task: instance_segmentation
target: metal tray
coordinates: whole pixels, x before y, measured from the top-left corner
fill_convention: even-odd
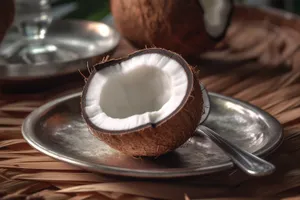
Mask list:
[[[100,22],[96,22],[80,20],[56,20],[51,23],[44,41],[55,45],[63,50],[65,54],[69,56],[68,58],[57,61],[50,61],[45,63],[29,64],[17,61],[12,62],[2,58],[16,47],[21,46],[25,42],[20,35],[12,29],[5,37],[0,46],[0,80],[3,81],[12,81],[10,80],[19,81],[40,79],[59,76],[69,74],[74,72],[78,72],[78,69],[86,69],[87,62],[91,65],[96,61],[97,61],[104,56],[112,53],[116,48],[120,41],[120,34],[110,26]]]
[[[54,100],[44,105],[31,113],[25,120],[23,124],[22,131],[24,138],[36,149],[56,159],[93,171],[109,174],[135,177],[154,178],[163,178],[180,177],[207,174],[232,168],[234,165],[221,149],[214,144],[210,139],[205,136],[196,136],[192,138],[179,148],[172,152],[157,158],[135,158],[124,155],[112,149],[102,142],[90,134],[81,116],[80,105],[80,93],[77,93]],[[209,93],[209,97],[211,102],[211,108],[210,113],[204,124],[217,132],[235,144],[244,149],[257,155],[266,155],[276,148],[280,144],[282,137],[282,129],[280,123],[274,118],[262,110],[258,108],[238,100],[213,93]]]

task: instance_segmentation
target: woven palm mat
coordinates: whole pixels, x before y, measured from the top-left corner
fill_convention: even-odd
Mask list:
[[[248,199],[297,199],[300,188],[300,73],[289,70],[295,65],[287,64],[282,67],[266,64],[266,59],[255,59],[263,53],[257,53],[248,57],[242,56],[237,65],[219,68],[199,64],[199,78],[206,86],[208,90],[237,98],[254,104],[265,110],[277,118],[284,127],[284,143],[272,154],[266,158],[277,166],[276,172],[272,175],[260,178],[249,177],[237,169],[233,169],[215,174],[203,176],[170,180],[145,180],[107,176],[103,174],[95,174],[53,159],[40,153],[28,145],[22,137],[20,127],[24,117],[36,108],[46,102],[56,98],[76,91],[80,91],[83,81],[61,85],[37,93],[25,94],[16,93],[12,94],[2,93],[0,101],[0,196],[4,199],[70,199],[74,200],[93,199],[186,199],[192,198],[203,199]],[[118,57],[135,50],[123,40],[113,57]],[[227,52],[225,57],[230,58],[227,50],[234,47],[227,46],[230,42],[222,49]],[[223,59],[221,55],[212,53],[204,56],[217,57]]]

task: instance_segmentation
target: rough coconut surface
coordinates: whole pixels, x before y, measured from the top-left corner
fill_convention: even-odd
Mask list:
[[[201,89],[192,70],[184,60],[178,55],[162,49],[152,48],[136,52],[125,58],[105,62],[95,66],[95,71],[91,74],[83,91],[82,98],[82,110],[83,116],[86,121],[91,132],[113,148],[130,155],[135,156],[157,156],[173,150],[181,145],[191,137],[202,116],[202,106],[203,106]],[[89,110],[92,104],[100,107],[98,108]],[[134,79],[138,81],[135,86],[130,80]],[[130,93],[136,97],[124,97]],[[125,108],[125,109],[116,109],[114,105]],[[123,74],[122,79],[119,74]]]
[[[207,33],[205,25],[203,10],[198,0],[172,0],[168,1],[150,0],[111,0],[111,9],[115,25],[119,32],[135,46],[143,49],[145,45],[165,48],[181,54],[184,58],[198,58],[199,54],[213,48],[222,37],[220,37],[216,40]],[[219,15],[218,13],[208,12],[209,16],[213,14]],[[218,22],[218,17],[214,17],[214,21]],[[212,11],[221,10],[217,8]],[[210,27],[214,28],[212,23]],[[222,15],[223,17],[228,15]],[[229,19],[225,21],[229,22]]]

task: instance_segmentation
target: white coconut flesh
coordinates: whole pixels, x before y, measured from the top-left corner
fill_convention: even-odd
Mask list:
[[[232,4],[231,0],[198,0],[203,9],[204,13],[204,21],[206,30],[210,36],[214,37],[216,38],[221,36],[225,31],[227,27],[228,22],[230,13],[232,8]]]
[[[169,116],[179,107],[186,96],[188,88],[188,76],[183,66],[175,60],[167,56],[157,53],[148,53],[135,56],[129,59],[97,71],[91,79],[87,88],[85,99],[85,105],[84,110],[91,123],[96,127],[103,130],[112,131],[124,131],[140,127],[144,125],[155,124],[163,120]]]

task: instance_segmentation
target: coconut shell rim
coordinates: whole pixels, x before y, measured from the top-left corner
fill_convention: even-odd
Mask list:
[[[192,68],[182,56],[175,52],[163,48],[154,47],[148,48],[138,50],[131,53],[126,56],[98,63],[93,66],[93,70],[87,79],[82,91],[80,104],[83,118],[86,122],[89,128],[94,129],[94,130],[108,134],[116,134],[120,135],[129,134],[136,131],[141,131],[147,128],[160,126],[162,124],[167,122],[171,118],[176,116],[182,109],[187,102],[189,97],[192,92],[194,88],[193,87],[195,79],[194,73]],[[166,56],[168,56],[172,59],[176,60],[184,69],[189,79],[187,91],[182,101],[178,107],[169,115],[161,120],[155,123],[149,123],[130,129],[113,131],[105,129],[100,128],[91,122],[85,111],[85,101],[82,100],[86,95],[89,84],[96,72],[112,65],[132,58],[136,56],[145,54],[150,52],[151,53],[160,53]]]

